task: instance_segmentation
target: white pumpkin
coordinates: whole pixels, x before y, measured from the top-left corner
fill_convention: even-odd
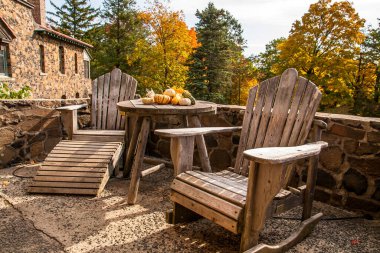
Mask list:
[[[174,97],[176,95],[176,91],[173,89],[171,88],[169,88],[165,90],[163,94],[166,95],[171,96],[169,97]]]
[[[179,101],[179,105],[186,106],[190,106],[191,104],[191,100],[188,98],[181,98]]]
[[[143,97],[145,98],[141,98],[141,99],[143,103],[144,104],[148,104],[149,105],[154,103],[154,98],[148,97]]]

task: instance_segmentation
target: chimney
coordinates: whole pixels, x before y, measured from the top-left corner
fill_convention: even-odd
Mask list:
[[[46,26],[46,13],[45,0],[28,0],[30,3],[34,5],[34,9],[32,11],[35,22],[43,26]]]

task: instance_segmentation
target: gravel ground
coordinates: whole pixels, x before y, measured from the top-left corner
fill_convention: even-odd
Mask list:
[[[115,178],[111,179],[100,197],[89,197],[57,195],[31,195],[25,192],[30,179],[16,177],[12,175],[14,168],[0,170],[0,252],[26,252],[30,253],[53,252],[97,252],[101,253],[114,252],[238,252],[240,241],[239,237],[206,220],[202,220],[184,225],[170,225],[165,223],[164,213],[171,208],[169,197],[169,186],[172,179],[172,172],[169,168],[144,178],[140,183],[140,188],[138,200],[136,205],[131,206],[126,204],[126,195],[130,181]],[[340,220],[322,220],[317,226],[309,237],[288,252],[380,252],[380,221],[372,221],[359,218]],[[284,219],[271,219],[266,222],[265,228],[260,238],[260,242],[271,244],[276,243],[287,237],[299,223],[299,221]],[[357,217],[357,214],[323,204],[315,201],[313,212],[323,212],[326,218]],[[35,168],[29,167],[17,171],[17,175],[28,176],[33,175]],[[295,209],[290,212],[284,214],[284,217],[299,217],[302,209]]]

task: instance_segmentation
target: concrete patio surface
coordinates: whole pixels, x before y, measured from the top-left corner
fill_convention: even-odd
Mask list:
[[[0,170],[0,252],[26,252],[30,253],[57,252],[171,252],[238,252],[239,244],[239,237],[206,220],[202,220],[184,225],[170,225],[165,223],[165,212],[171,208],[171,204],[169,200],[169,187],[172,180],[172,170],[168,168],[147,177],[141,180],[138,200],[136,205],[132,206],[126,204],[126,194],[128,190],[129,180],[113,178],[109,182],[100,197],[53,195],[31,195],[26,192],[27,185],[32,180],[11,175],[15,168]],[[308,238],[293,248],[288,252],[380,252],[380,221],[368,220],[360,218],[337,220],[322,220]],[[284,219],[269,219],[260,238],[260,242],[273,244],[287,237],[299,223],[299,221]],[[312,212],[323,212],[327,218],[357,217],[357,214],[333,207],[316,201]],[[29,176],[34,174],[36,169],[31,166],[17,170],[16,175]],[[302,209],[298,208],[283,215],[287,217],[299,217]]]

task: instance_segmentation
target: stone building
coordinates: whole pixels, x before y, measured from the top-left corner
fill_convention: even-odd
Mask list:
[[[46,25],[45,0],[0,0],[0,82],[6,82],[16,89],[26,85],[30,86],[33,94],[33,98],[60,98],[87,97],[91,89],[90,70],[90,57],[87,50],[93,46],[84,42],[53,30]]]

